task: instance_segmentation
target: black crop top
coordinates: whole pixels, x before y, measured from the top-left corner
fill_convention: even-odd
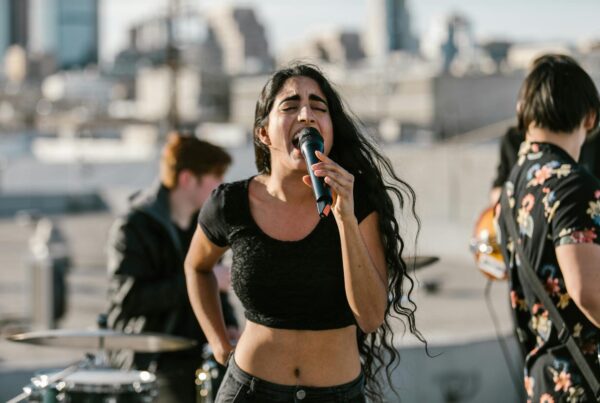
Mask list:
[[[333,213],[321,220],[312,232],[300,241],[282,241],[271,238],[260,229],[251,216],[248,193],[250,179],[221,185],[214,191],[201,210],[198,221],[209,240],[221,247],[230,246],[233,252],[232,269],[232,282],[233,288],[244,307],[246,318],[253,322],[274,328],[305,330],[319,330],[340,328],[356,323],[347,301],[344,284],[340,239],[338,230]],[[359,223],[375,209],[354,185],[355,213]]]

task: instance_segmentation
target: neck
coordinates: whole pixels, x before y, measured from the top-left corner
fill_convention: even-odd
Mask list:
[[[555,132],[545,129],[533,126],[530,126],[527,132],[527,136],[526,137],[528,141],[549,143],[558,146],[566,151],[575,161],[579,160],[581,148],[585,139],[586,131],[581,127],[570,133]]]
[[[264,182],[268,193],[273,197],[281,201],[285,202],[300,203],[312,198],[312,192],[311,188],[305,185],[302,180],[302,178],[306,173],[291,172],[285,173],[276,171],[272,171],[270,175],[266,176]]]
[[[181,189],[176,188],[169,191],[169,201],[170,217],[173,223],[175,223],[179,228],[184,230],[189,227],[192,217],[196,210],[187,200]]]

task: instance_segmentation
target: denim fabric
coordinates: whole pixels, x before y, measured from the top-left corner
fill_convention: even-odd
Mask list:
[[[253,376],[240,369],[232,356],[229,360],[227,370],[216,398],[215,403],[241,403],[245,402],[266,403],[303,403],[307,402],[330,403],[365,403],[364,386],[364,377],[362,373],[354,380],[345,384],[328,387],[291,386],[272,383]]]

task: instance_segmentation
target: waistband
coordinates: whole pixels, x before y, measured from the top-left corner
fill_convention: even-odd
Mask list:
[[[362,371],[357,378],[347,383],[331,386],[323,387],[319,387],[299,385],[294,386],[290,385],[283,385],[267,381],[252,375],[239,368],[235,361],[234,355],[232,353],[228,362],[228,370],[233,378],[238,382],[249,386],[251,392],[269,395],[284,396],[294,396],[300,400],[314,398],[323,399],[329,397],[340,401],[344,401],[364,394],[364,374]]]

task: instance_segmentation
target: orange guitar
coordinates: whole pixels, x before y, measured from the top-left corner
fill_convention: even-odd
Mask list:
[[[505,280],[507,277],[506,267],[497,241],[493,207],[487,207],[480,215],[475,226],[473,236],[470,243],[470,250],[474,253],[477,267],[486,277],[495,280]]]

